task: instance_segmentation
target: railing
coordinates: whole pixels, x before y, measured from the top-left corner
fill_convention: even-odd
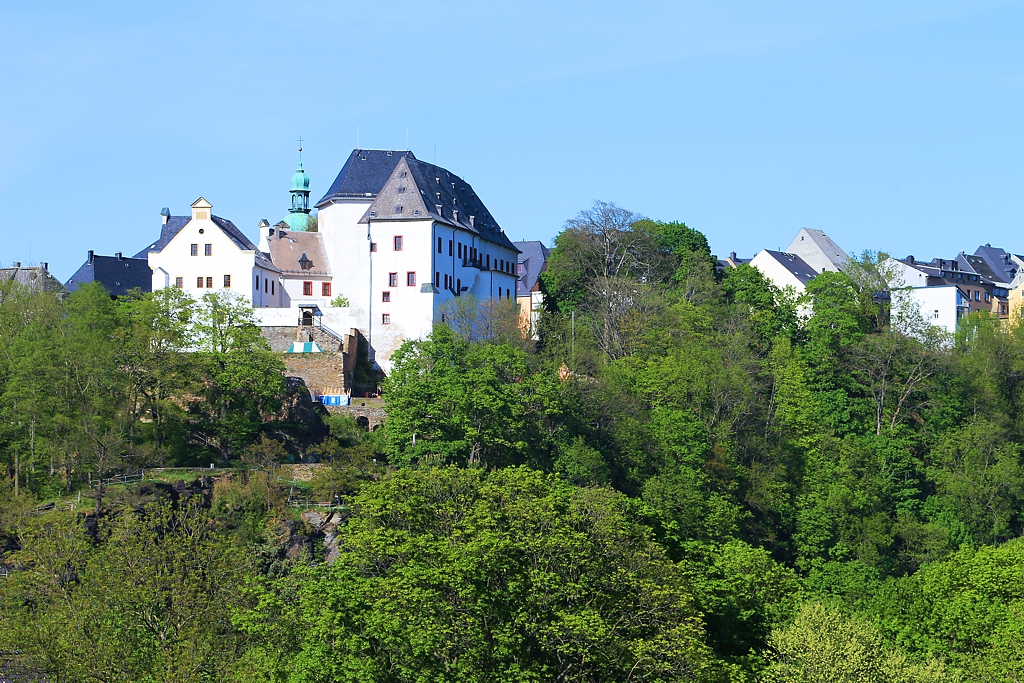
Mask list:
[[[0,578],[9,578],[10,574],[9,570],[5,567],[0,567]]]
[[[89,479],[89,488],[95,488],[100,485],[125,484],[144,480],[144,470],[139,470],[139,472],[132,474],[116,475],[105,479],[97,478],[94,482],[90,472]]]

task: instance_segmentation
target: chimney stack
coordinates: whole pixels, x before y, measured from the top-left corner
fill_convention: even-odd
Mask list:
[[[165,207],[161,209],[162,225],[166,225],[169,219],[170,215],[169,208]]]
[[[48,262],[42,262],[41,265],[44,271],[48,272]]]
[[[737,253],[734,251],[733,250],[730,254],[730,258],[734,263],[737,259]]]
[[[912,266],[915,265],[915,260],[913,255],[909,255],[906,259],[907,264]]]
[[[21,263],[18,261],[14,261],[12,265],[14,268],[19,268],[21,267]]]
[[[88,263],[93,263],[94,257],[94,250],[89,250],[88,253]]]
[[[122,261],[122,252],[115,252],[115,258],[120,261],[121,259]]]

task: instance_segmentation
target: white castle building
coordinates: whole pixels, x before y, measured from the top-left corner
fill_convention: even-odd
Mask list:
[[[149,259],[154,289],[176,285],[196,297],[212,289],[230,289],[252,301],[259,323],[268,327],[293,326],[303,322],[342,331],[357,328],[369,343],[371,358],[386,372],[390,372],[392,353],[407,339],[424,338],[439,320],[444,303],[468,294],[476,298],[515,298],[517,250],[468,183],[445,169],[419,160],[410,151],[354,150],[326,194],[316,205],[318,216],[311,216],[309,179],[302,168],[301,159],[291,185],[291,206],[287,217],[275,225],[260,221],[258,246],[253,244],[229,221],[213,215],[211,204],[202,198],[192,205],[191,217],[173,217],[165,208],[160,238],[136,257]]]

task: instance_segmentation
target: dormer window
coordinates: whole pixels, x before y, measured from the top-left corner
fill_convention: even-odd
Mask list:
[[[307,271],[311,269],[313,263],[307,256],[305,252],[303,252],[298,262],[300,267],[303,271]]]

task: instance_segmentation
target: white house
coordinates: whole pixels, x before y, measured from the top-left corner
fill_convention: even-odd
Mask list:
[[[894,329],[908,335],[918,335],[923,325],[934,326],[949,334],[955,333],[958,321],[970,313],[970,300],[958,286],[951,284],[932,286],[918,286],[892,290],[891,295],[892,324]]]
[[[791,286],[797,294],[803,293],[807,284],[818,273],[799,256],[791,253],[768,250],[762,250],[749,261],[750,265],[758,269],[763,276],[781,290]]]
[[[326,195],[318,203],[318,229],[331,270],[332,293],[350,299],[349,315],[367,339],[374,359],[381,368],[389,372],[392,353],[407,339],[424,338],[440,319],[444,303],[469,294],[479,299],[515,297],[517,250],[468,183],[445,169],[419,160],[409,151],[354,150]]]
[[[845,264],[850,258],[844,251],[821,230],[802,228],[786,250],[786,252],[798,256],[818,274],[827,271],[840,271]]]
[[[280,270],[231,221],[212,215],[212,205],[201,197],[192,206],[191,215],[186,217],[171,216],[168,208],[162,211],[163,224],[160,238],[137,254],[135,258],[147,258],[152,272],[152,290],[175,286],[197,298],[210,291],[229,290],[251,301],[254,306],[279,306],[281,301]]]

